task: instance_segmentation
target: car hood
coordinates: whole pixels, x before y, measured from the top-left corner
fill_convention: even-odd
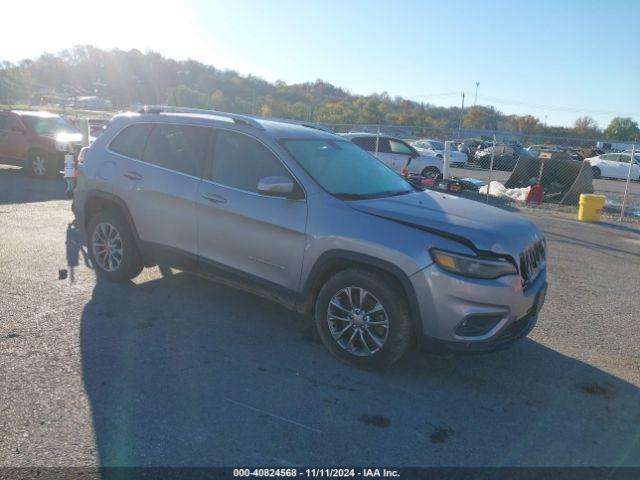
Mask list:
[[[479,202],[432,191],[424,191],[400,196],[366,200],[350,201],[351,207],[361,212],[403,224],[455,240],[479,252],[509,255],[515,259],[536,240],[542,238],[542,234],[532,222],[521,216]]]
[[[58,142],[69,143],[82,142],[82,133],[59,132],[57,133],[53,133],[42,135],[52,139]]]
[[[422,156],[434,156],[438,155],[444,156],[444,151],[438,151],[430,149],[427,149],[419,147],[414,147],[417,152]],[[468,159],[465,153],[455,150],[450,151],[451,158]]]

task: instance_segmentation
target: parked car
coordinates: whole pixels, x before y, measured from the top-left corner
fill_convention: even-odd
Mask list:
[[[458,146],[458,150],[463,153],[467,155],[469,162],[473,160],[477,152],[492,145],[490,142],[480,139],[469,138],[471,139],[466,139]]]
[[[626,180],[629,174],[629,164],[631,160],[631,153],[606,153],[583,160],[589,162],[591,166],[593,177],[597,179],[602,177]],[[634,161],[631,167],[631,180],[640,181],[640,154],[635,154]]]
[[[37,177],[50,177],[58,175],[64,167],[64,158],[65,154],[77,155],[81,147],[82,135],[74,126],[57,114],[42,111],[4,110],[0,112],[0,159],[7,163],[24,167],[28,173]]]
[[[520,157],[525,156],[535,158],[534,155],[523,148],[515,145],[496,145],[477,152],[475,158],[475,164],[484,169],[489,169],[491,162],[491,156],[495,149],[493,164],[493,168],[499,170],[512,171]]]
[[[444,142],[430,139],[423,139],[413,142],[410,144],[420,152],[427,151],[435,152],[436,156],[443,158],[445,146]],[[468,161],[468,156],[464,153],[457,150],[458,149],[451,148],[450,155],[450,162],[452,167],[463,167],[467,165]]]
[[[178,109],[149,108],[138,114],[118,115],[86,152],[73,202],[76,223],[86,234],[88,251],[98,276],[109,281],[126,282],[139,274],[145,265],[163,264],[197,272],[265,296],[299,312],[313,315],[321,340],[335,356],[359,367],[381,367],[395,362],[415,343],[469,352],[499,349],[528,334],[535,324],[546,295],[545,242],[539,229],[528,219],[482,203],[433,192],[420,191],[356,144],[314,125],[262,119],[248,116]]]
[[[400,173],[406,167],[409,173],[421,175],[428,178],[432,178],[442,173],[443,163],[442,158],[437,156],[434,151],[420,151],[414,148],[402,140],[390,136],[365,133],[350,133],[341,136],[354,143],[373,155],[395,171]]]
[[[530,152],[532,155],[539,156],[539,153],[544,152],[557,152],[562,151],[562,149],[555,145],[550,145],[544,144],[546,145],[533,145],[529,146],[526,150]]]

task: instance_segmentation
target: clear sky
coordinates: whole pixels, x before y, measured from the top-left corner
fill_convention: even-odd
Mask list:
[[[176,59],[192,58],[209,64],[288,83],[311,81],[320,78],[358,94],[382,92],[439,105],[460,105],[461,91],[466,93],[466,105],[473,104],[476,82],[480,82],[478,104],[492,104],[505,113],[531,113],[550,124],[571,125],[577,116],[590,115],[604,128],[613,116],[630,116],[640,122],[640,0],[482,0],[385,0],[293,0],[159,1],[114,0],[106,2],[75,1],[37,2],[22,0],[4,4],[0,34],[0,60],[15,61],[79,44],[91,44],[101,48],[151,49]]]

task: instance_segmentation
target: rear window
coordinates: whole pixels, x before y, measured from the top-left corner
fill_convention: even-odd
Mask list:
[[[137,124],[127,127],[118,134],[110,144],[109,149],[114,152],[128,157],[141,160],[142,158],[146,142],[153,125],[149,124]]]

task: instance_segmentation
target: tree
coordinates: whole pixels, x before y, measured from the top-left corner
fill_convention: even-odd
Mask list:
[[[502,115],[494,107],[478,106],[471,106],[466,112],[463,118],[462,126],[465,128],[476,128],[493,130],[497,129],[498,121]]]
[[[209,96],[196,90],[190,88],[184,85],[179,85],[178,87],[170,90],[167,96],[167,104],[181,107],[204,108],[211,108],[210,98]]]
[[[573,123],[572,133],[579,135],[591,137],[596,137],[600,135],[600,128],[599,130],[598,125],[594,119],[588,116],[580,117],[575,119],[577,120]]]
[[[537,128],[540,123],[538,119],[530,115],[527,115],[519,117],[518,122],[518,131],[529,134],[535,132]]]
[[[634,141],[640,132],[637,122],[633,121],[631,117],[614,117],[611,121],[603,133],[606,139],[612,140],[629,141]]]

